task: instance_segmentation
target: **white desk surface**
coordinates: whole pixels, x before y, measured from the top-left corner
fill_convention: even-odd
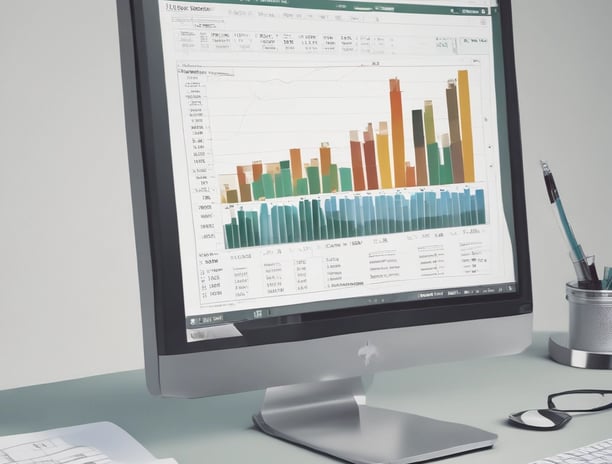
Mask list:
[[[262,391],[193,400],[165,399],[150,396],[147,391],[142,370],[126,372],[4,391],[0,392],[0,436],[105,420],[114,422],[124,428],[159,458],[174,457],[180,464],[203,463],[289,463],[312,464],[334,463],[339,461],[270,437],[259,432],[252,426],[251,415],[258,410],[263,395]],[[612,388],[612,370],[585,370],[559,365],[549,359],[547,353],[548,334],[535,334],[532,346],[520,355],[410,368],[377,375],[368,393],[368,405],[397,409],[446,420],[465,423],[497,433],[500,437],[493,448],[450,458],[440,461],[449,464],[521,464],[607,438],[612,438],[612,412],[603,412],[576,417],[562,430],[550,432],[532,432],[507,426],[505,419],[509,413],[525,409],[545,407],[548,393],[579,388]]]

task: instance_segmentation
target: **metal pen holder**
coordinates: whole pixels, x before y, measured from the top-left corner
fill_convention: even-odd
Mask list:
[[[604,369],[612,369],[612,290],[596,290],[580,288],[576,281],[566,283],[566,297],[569,309],[569,333],[552,336],[549,341],[549,352],[552,359],[560,363],[576,367]]]

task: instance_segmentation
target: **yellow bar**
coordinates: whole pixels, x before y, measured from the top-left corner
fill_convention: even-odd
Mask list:
[[[426,145],[432,144],[436,142],[436,137],[435,130],[433,109],[433,105],[431,100],[426,100],[424,103],[424,115],[425,137]]]
[[[393,188],[391,173],[389,145],[389,139],[387,122],[383,121],[379,123],[379,128],[376,137],[377,152],[378,158],[379,169],[381,180],[381,189],[388,189]]]
[[[464,182],[475,182],[475,176],[473,142],[471,112],[469,88],[468,70],[460,70],[458,73],[458,88],[460,113],[461,135],[463,152],[464,178]]]

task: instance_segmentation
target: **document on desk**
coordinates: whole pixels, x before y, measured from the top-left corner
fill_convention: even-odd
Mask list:
[[[128,464],[176,464],[175,459],[157,459],[143,446],[124,430],[112,422],[99,422],[38,432],[0,437],[0,464],[111,464],[115,463]]]

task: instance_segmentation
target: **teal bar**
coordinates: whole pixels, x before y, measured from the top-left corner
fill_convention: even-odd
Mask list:
[[[263,173],[261,179],[263,186],[263,191],[265,199],[271,199],[275,198],[274,181],[272,175],[268,173]]]
[[[265,197],[263,185],[263,181],[261,179],[252,183],[253,195],[253,199],[256,200],[260,200],[260,199]]]
[[[327,176],[323,175],[321,181],[322,179],[322,189],[323,193],[332,193],[331,184],[331,178],[328,174]]]
[[[430,185],[440,185],[440,159],[439,148],[437,143],[431,143],[426,146],[428,166],[429,182]]]
[[[339,171],[340,171],[340,175],[341,191],[345,192],[346,191],[353,191],[352,173],[350,168],[340,168]]]
[[[283,189],[283,181],[281,173],[277,173],[279,174],[274,174],[274,185],[275,197],[277,198],[281,198],[287,196]]]
[[[225,230],[225,243],[226,249],[230,249],[234,248],[233,237],[232,226],[231,224],[227,224],[224,226]]]
[[[315,195],[321,193],[321,185],[319,172],[319,168],[316,166],[310,166],[306,168],[306,173],[308,181],[310,194]]]
[[[266,203],[262,203],[260,209],[260,216],[259,220],[260,224],[261,244],[264,245],[268,245],[272,243],[270,232],[270,221],[268,209],[268,205]]]
[[[486,222],[485,203],[484,192],[482,189],[478,189],[475,193],[476,197],[476,201],[477,221],[478,224],[485,224]]]
[[[299,212],[297,208],[293,207],[291,209],[291,217],[293,226],[291,227],[293,228],[294,240],[295,242],[299,242],[303,241],[303,239],[301,233],[301,228]]]
[[[238,220],[239,236],[239,246],[244,247],[248,246],[247,230],[247,226],[245,216],[245,211],[240,209],[237,213]]]
[[[238,248],[240,247],[239,234],[238,222],[237,222],[236,218],[232,218],[231,223],[233,244],[232,248]]]
[[[305,208],[306,230],[306,236],[308,241],[312,241],[314,237],[313,229],[312,210],[312,206],[310,200],[304,200]]]
[[[301,179],[297,179],[296,187],[296,191],[297,195],[302,196],[308,195],[309,194],[308,185],[308,180],[305,178],[299,178]]]
[[[284,244],[288,243],[286,222],[284,206],[276,206],[278,213],[279,235],[279,239],[280,243]]]
[[[453,182],[452,164],[451,159],[451,151],[450,147],[443,147],[443,156],[444,164],[440,166],[440,184],[444,185],[445,184],[452,184]]]
[[[299,221],[301,241],[307,241],[308,239],[306,219],[306,209],[304,201],[300,201],[299,204]]]
[[[319,212],[319,199],[312,199],[312,213],[313,235],[313,240],[321,240],[321,228]]]
[[[291,243],[295,242],[295,236],[293,228],[293,218],[292,211],[294,207],[286,205],[284,208],[284,215],[285,227],[286,231],[287,243]]]
[[[284,196],[288,197],[293,195],[293,187],[292,183],[291,170],[288,168],[281,168],[281,175],[280,173],[281,181],[281,186]]]
[[[278,207],[273,205],[271,212],[272,243],[277,244],[281,243],[280,240],[280,233],[279,220]]]

